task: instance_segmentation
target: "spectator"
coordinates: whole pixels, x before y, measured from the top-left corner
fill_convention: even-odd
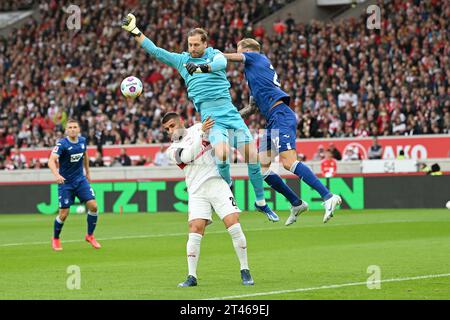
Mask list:
[[[320,144],[315,154],[314,155],[312,160],[318,161],[319,160],[323,160],[325,157],[325,150],[323,145],[321,144]]]
[[[405,159],[405,155],[404,150],[401,150],[400,149],[399,154],[396,159],[399,160],[401,160]]]
[[[118,160],[122,166],[131,166],[131,158],[127,155],[126,150],[125,148],[122,148]]]
[[[147,157],[146,157],[145,161],[144,166],[152,166],[154,165],[152,159],[152,158],[153,157],[149,156]]]
[[[373,159],[381,159],[382,157],[383,148],[378,144],[378,140],[376,136],[374,136],[372,145],[369,147],[368,154],[368,159],[372,160]]]
[[[342,158],[342,156],[340,152],[333,143],[330,143],[328,149],[332,154],[333,158],[337,160],[341,160]]]
[[[281,35],[285,32],[287,28],[286,24],[279,19],[273,24],[273,30],[274,30],[276,34]]]
[[[352,148],[347,148],[344,153],[343,158],[342,156],[342,161],[351,161],[360,160],[359,157],[357,150],[355,150]]]
[[[166,149],[163,143],[160,146],[160,150],[155,154],[154,165],[157,166],[165,166],[169,165],[170,161],[168,156],[166,152],[165,153]]]
[[[97,151],[96,154],[95,159],[92,164],[92,167],[104,167],[105,165],[104,166],[103,156],[101,152]]]
[[[420,172],[423,172],[427,174],[431,174],[431,168],[425,163],[418,163],[417,165]]]
[[[324,177],[328,178],[333,177],[336,175],[337,169],[337,162],[333,157],[332,151],[328,149],[325,153],[325,157],[321,162],[321,172]]]
[[[25,169],[27,165],[26,158],[24,154],[20,152],[19,148],[16,147],[14,150],[12,155],[11,158],[12,163],[15,169]]]
[[[431,166],[431,173],[429,173],[433,176],[439,176],[444,174],[441,171],[439,164],[436,163]]]

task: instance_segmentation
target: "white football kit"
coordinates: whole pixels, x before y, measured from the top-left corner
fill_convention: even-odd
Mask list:
[[[173,161],[184,171],[186,183],[189,195],[188,206],[189,216],[188,220],[201,219],[205,219],[212,223],[212,207],[222,220],[227,215],[241,211],[237,206],[235,202],[234,197],[227,183],[223,180],[218,171],[215,160],[211,154],[212,148],[208,141],[203,138],[202,124],[200,123],[187,129],[187,132],[181,140],[173,142],[167,151],[169,158]]]

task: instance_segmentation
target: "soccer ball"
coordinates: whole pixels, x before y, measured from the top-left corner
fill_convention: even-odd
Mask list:
[[[76,213],[81,214],[85,213],[85,206],[83,205],[78,205],[76,209]]]
[[[446,204],[447,209],[449,209],[450,211],[450,202],[449,200]]]
[[[142,91],[143,91],[143,87],[142,83],[139,78],[133,76],[129,76],[122,81],[121,86],[121,91],[124,96],[128,98],[136,98],[141,95]]]

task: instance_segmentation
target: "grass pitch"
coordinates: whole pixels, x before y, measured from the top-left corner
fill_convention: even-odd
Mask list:
[[[250,268],[255,282],[254,287],[243,287],[240,282],[239,266],[230,238],[223,225],[215,215],[215,222],[208,227],[202,243],[198,273],[199,286],[194,288],[177,288],[177,284],[185,279],[187,271],[185,252],[187,233],[186,215],[178,213],[144,214],[100,214],[96,235],[103,248],[97,251],[84,241],[86,215],[70,215],[61,234],[64,251],[53,252],[50,245],[54,216],[35,215],[0,215],[0,299],[199,299],[220,298],[243,299],[450,299],[450,212],[446,209],[422,209],[418,210],[376,210],[352,211],[340,210],[328,224],[322,224],[322,211],[309,212],[299,218],[297,223],[288,227],[283,226],[288,214],[280,211],[281,222],[273,224],[260,214],[252,212],[241,214],[241,223],[247,237]],[[71,276],[69,266],[79,266],[81,289],[69,290],[66,285]],[[377,267],[381,273],[381,289],[368,289],[366,282]]]

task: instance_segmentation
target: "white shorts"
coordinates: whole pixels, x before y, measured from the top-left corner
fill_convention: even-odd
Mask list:
[[[210,178],[203,183],[196,191],[189,195],[188,206],[188,210],[189,214],[188,221],[196,219],[202,219],[209,220],[208,224],[212,223],[212,208],[222,221],[226,215],[242,212],[237,206],[233,195],[227,183],[221,178]]]

